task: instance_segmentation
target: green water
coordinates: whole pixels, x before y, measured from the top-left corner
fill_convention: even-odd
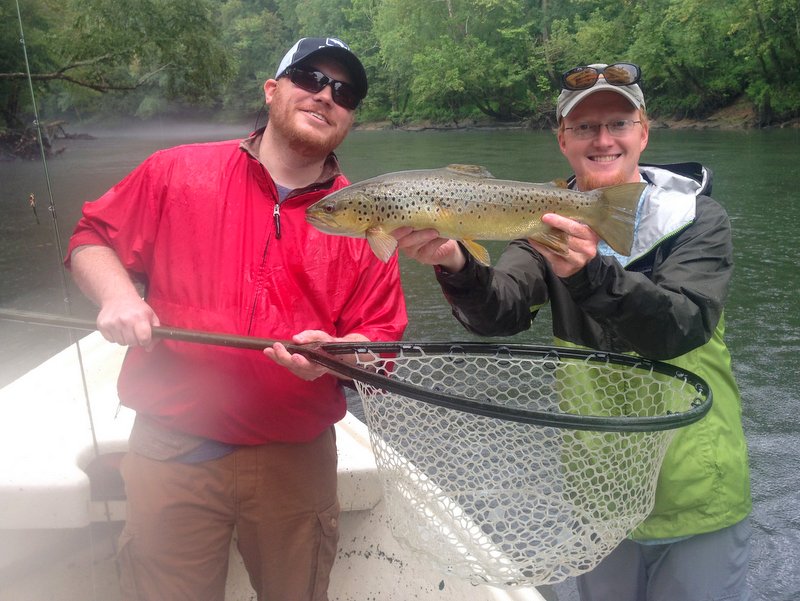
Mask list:
[[[743,418],[750,446],[755,507],[753,516],[754,536],[751,576],[755,600],[786,601],[800,598],[800,473],[796,450],[800,444],[800,430],[795,419],[800,391],[797,358],[800,347],[800,314],[796,298],[800,285],[800,256],[796,231],[800,218],[800,195],[794,179],[800,169],[800,130],[726,132],[653,130],[643,161],[658,163],[698,160],[715,171],[714,197],[726,207],[733,222],[736,271],[727,307],[728,339],[743,397]],[[496,177],[543,182],[570,174],[551,132],[508,131],[384,132],[355,131],[338,151],[346,173],[355,181],[389,171],[437,167],[453,163],[472,163],[486,166]],[[0,163],[0,307],[61,312],[65,311],[52,224],[47,207],[47,188],[40,163]],[[239,137],[247,134],[247,127],[237,128],[165,126],[131,131],[96,131],[97,140],[70,141],[64,153],[48,162],[63,245],[78,217],[81,201],[97,197],[153,150],[186,142]],[[452,317],[428,268],[402,259],[403,281],[409,304],[410,322],[406,339],[471,339]],[[4,385],[68,343],[65,332],[0,321],[0,385]],[[544,318],[529,332],[517,336],[515,340],[536,343],[550,342],[549,322]],[[89,316],[94,310],[72,289],[74,313]],[[36,224],[26,199],[32,191],[38,200],[40,224]],[[568,583],[558,588],[560,601],[576,598]],[[486,245],[496,258],[504,244]]]

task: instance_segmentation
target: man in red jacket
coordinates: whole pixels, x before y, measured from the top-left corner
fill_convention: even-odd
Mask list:
[[[347,410],[339,378],[279,344],[260,352],[152,339],[152,326],[162,325],[307,342],[400,339],[407,322],[396,257],[385,265],[374,257],[365,240],[325,235],[305,224],[305,207],[348,184],[333,152],[350,130],[356,107],[368,91],[363,65],[343,42],[335,38],[303,38],[289,50],[263,91],[271,112],[266,127],[244,140],[182,146],[157,152],[99,199],[88,203],[70,241],[67,262],[80,289],[100,307],[96,326],[108,340],[130,346],[118,382],[120,400],[138,413],[122,466],[129,511],[120,543],[121,582],[124,600],[223,600],[231,535],[236,527],[239,547],[259,599],[324,600],[336,550],[338,514],[334,425]]]

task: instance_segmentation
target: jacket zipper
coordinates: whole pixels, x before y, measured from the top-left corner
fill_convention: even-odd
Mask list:
[[[253,301],[251,306],[251,310],[247,330],[247,334],[251,336],[258,299],[263,289],[263,280],[262,282],[265,261],[271,238],[269,236],[265,244],[258,276],[259,277],[256,289],[254,291]]]
[[[247,330],[248,334],[252,334],[253,323],[255,316],[257,302],[263,288],[260,279],[263,275],[263,271],[271,238],[270,236],[266,241],[259,270],[259,284],[257,288],[254,292],[253,302],[251,307],[251,311]],[[280,209],[280,203],[276,201],[273,211],[273,217],[275,229],[275,238],[280,240],[281,236]]]
[[[275,226],[276,238],[279,239],[281,238],[281,234],[280,211],[280,202],[276,202],[273,212],[273,217]]]

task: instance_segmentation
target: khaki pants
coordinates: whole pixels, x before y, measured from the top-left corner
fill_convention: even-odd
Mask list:
[[[194,464],[152,460],[135,453],[126,454],[121,468],[127,492],[127,521],[120,539],[121,588],[124,601],[223,601],[232,533],[237,528],[238,546],[259,601],[324,601],[337,546],[339,506],[336,495],[337,461],[334,428],[330,428],[314,441],[304,444],[271,444],[254,447],[244,447],[220,459]]]

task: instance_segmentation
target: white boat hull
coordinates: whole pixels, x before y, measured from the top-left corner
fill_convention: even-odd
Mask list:
[[[0,391],[0,600],[31,601],[54,598],[64,601],[116,601],[119,597],[113,547],[124,517],[124,500],[91,500],[91,482],[85,471],[96,457],[95,441],[102,459],[114,458],[125,452],[134,414],[117,404],[116,379],[125,349],[107,342],[96,332],[79,341],[92,411],[90,420],[80,374],[77,349],[71,346]],[[388,527],[380,483],[365,425],[350,414],[336,426],[339,454],[340,544],[328,594],[332,601],[430,599],[484,601],[544,601],[534,588],[501,589],[487,586],[475,586],[456,577],[440,573],[396,542]],[[248,601],[256,599],[233,541],[226,601]]]

